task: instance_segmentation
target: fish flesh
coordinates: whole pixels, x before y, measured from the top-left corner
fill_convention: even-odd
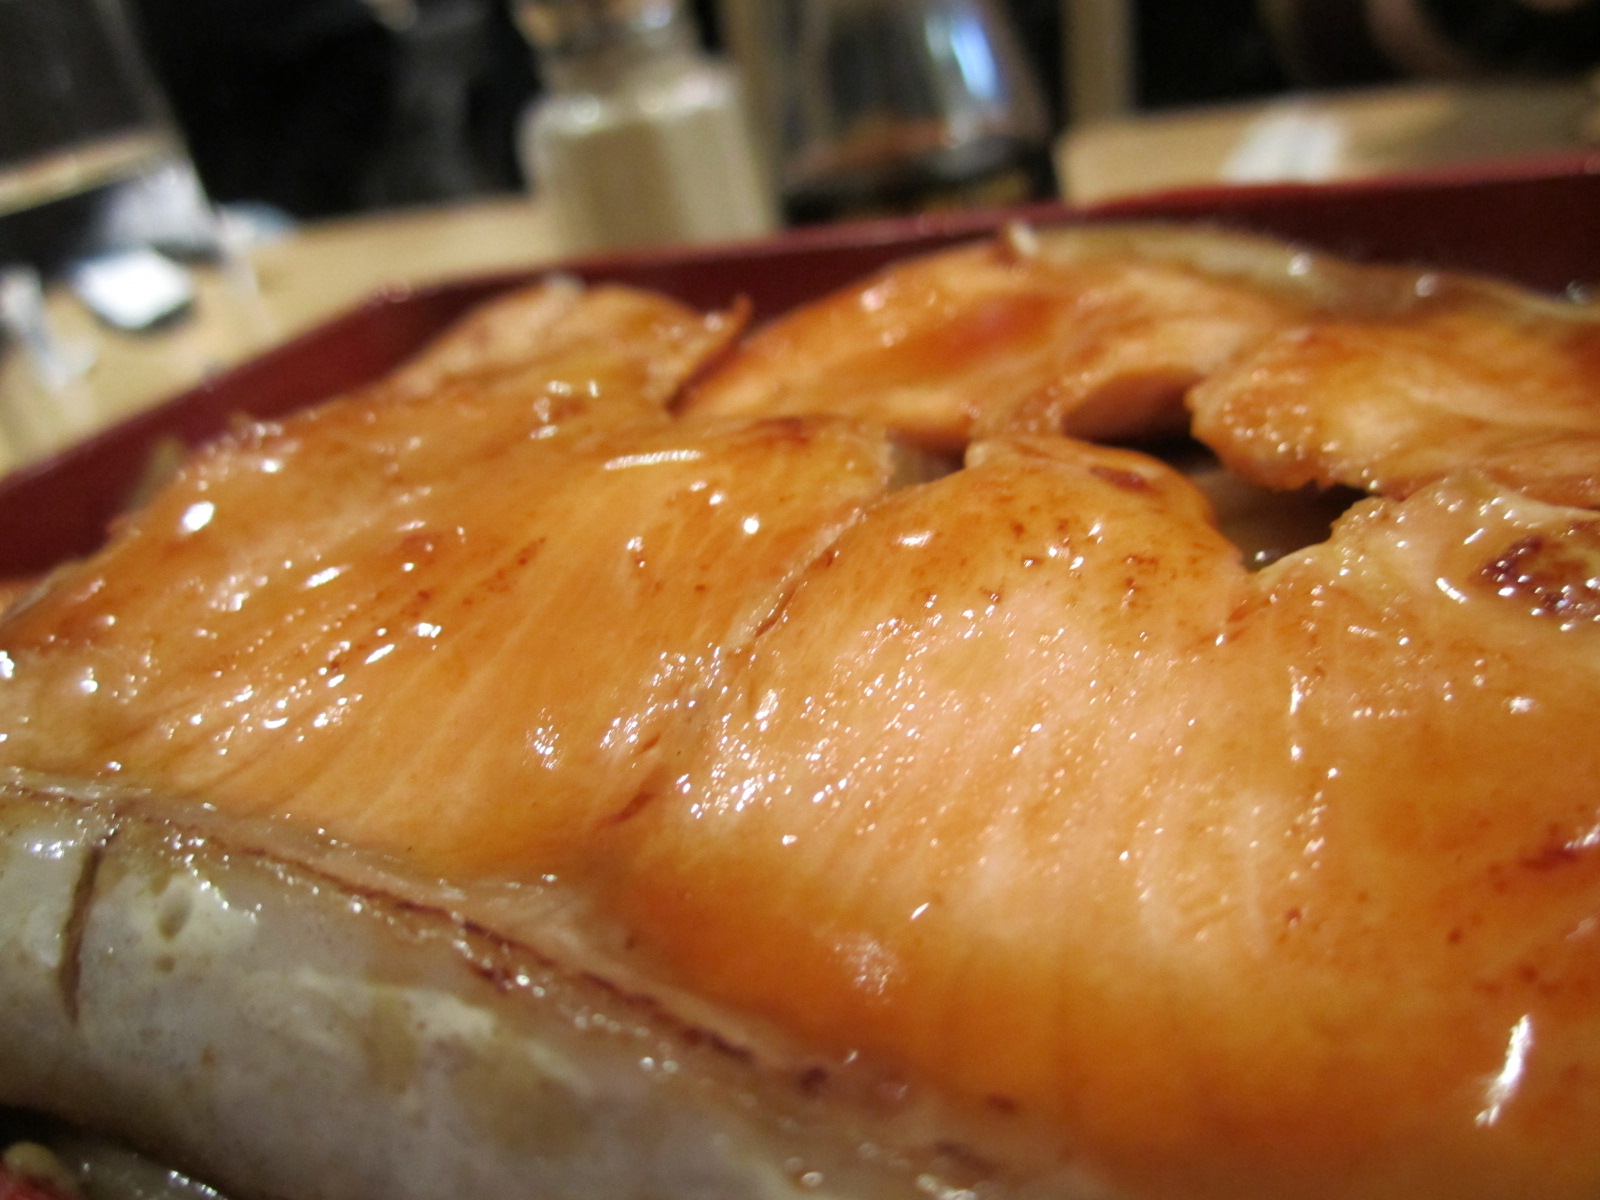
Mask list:
[[[732,360],[692,386],[680,406],[684,412],[729,414],[840,413],[887,426],[904,440],[934,452],[957,452],[973,438],[998,433],[1044,432],[1107,440],[1177,431],[1186,424],[1182,397],[1189,387],[1302,312],[1306,303],[1287,269],[1287,249],[1275,242],[1166,227],[1114,226],[1075,229],[1066,237],[1014,228],[1005,236],[891,266],[867,280],[807,304],[754,332]]]
[[[1595,399],[1595,379],[1600,376],[1600,307],[1554,302],[1478,280],[1419,274],[1388,311],[1335,313],[1278,332],[1193,389],[1187,400],[1194,414],[1194,432],[1237,473],[1274,488],[1340,484],[1396,496],[1465,470],[1479,471],[1524,493],[1550,501],[1590,508],[1600,505],[1600,408]]]
[[[1470,468],[1552,502],[1592,507],[1600,502],[1600,410],[1593,383],[1600,373],[1600,306],[1552,299],[1493,280],[1423,269],[1354,263],[1273,240],[1195,228],[1114,224],[1060,231],[1028,231],[903,263],[797,310],[751,335],[732,362],[693,385],[681,406],[687,411],[728,413],[833,412],[866,417],[912,443],[952,453],[976,437],[1055,432],[1094,440],[1139,441],[1185,429],[1216,452],[1234,474],[1274,489],[1338,485],[1396,495]]]
[[[1600,702],[1600,519],[1567,472],[1500,450],[1554,411],[1579,455],[1600,385],[1579,370],[1589,315],[1495,285],[1338,262],[1299,248],[1211,230],[1088,226],[1007,236],[911,262],[751,333],[741,306],[705,315],[649,292],[552,280],[499,301],[383,381],[304,413],[240,429],[196,455],[90,559],[62,566],[8,608],[0,629],[0,1099],[108,1130],[240,1197],[800,1197],[1587,1197],[1600,1190],[1599,752],[1582,732]],[[1372,491],[1313,542],[1247,556],[1194,480],[1145,452],[1083,440],[1164,433],[1189,404],[1225,465],[1270,487],[1336,481]],[[1310,477],[1276,471],[1266,396],[1305,378],[1334,422],[1347,386],[1399,412],[1493,411],[1501,439],[1442,445],[1430,465],[1373,432],[1360,456],[1303,433]],[[1462,321],[1534,356],[1492,407],[1405,383],[1380,394],[1395,337],[1491,378]],[[1338,333],[1343,376],[1291,351]]]

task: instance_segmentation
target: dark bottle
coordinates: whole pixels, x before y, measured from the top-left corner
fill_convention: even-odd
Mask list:
[[[786,219],[795,223],[918,212],[944,208],[1017,203],[1054,194],[1048,105],[1006,13],[990,0],[807,0],[784,9],[780,180]]]

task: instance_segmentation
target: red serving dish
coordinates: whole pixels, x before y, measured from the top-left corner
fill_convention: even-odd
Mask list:
[[[1535,288],[1558,291],[1600,283],[1600,154],[1546,164],[1526,163],[1488,175],[1436,175],[1342,185],[1199,190],[1134,199],[1090,208],[1049,205],[820,228],[735,246],[595,258],[561,264],[559,270],[589,280],[606,279],[660,290],[691,304],[719,308],[741,294],[751,301],[758,321],[842,285],[892,260],[968,238],[1020,219],[1039,224],[1136,218],[1200,221],[1286,237],[1361,260],[1420,264],[1497,274]],[[349,389],[384,373],[473,305],[533,275],[509,273],[414,290],[396,290],[55,456],[0,480],[0,577],[30,574],[94,549],[138,486],[156,447],[175,438],[192,446],[216,435],[239,417],[274,417]]]

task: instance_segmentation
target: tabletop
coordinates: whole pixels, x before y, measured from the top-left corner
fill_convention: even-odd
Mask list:
[[[145,407],[315,325],[385,289],[419,285],[458,276],[544,264],[559,256],[562,248],[541,205],[530,197],[511,195],[455,205],[328,221],[295,229],[290,235],[235,250],[229,269],[201,265],[193,270],[196,298],[185,315],[145,332],[123,332],[101,324],[64,289],[53,289],[44,300],[54,334],[69,349],[82,348],[93,360],[80,378],[50,387],[37,378],[24,355],[8,355],[0,363],[0,468],[19,465]]]

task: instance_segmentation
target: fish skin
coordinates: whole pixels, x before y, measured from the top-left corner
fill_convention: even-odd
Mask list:
[[[462,893],[393,877],[353,853],[312,861],[277,829],[206,819],[189,807],[178,820],[162,814],[161,799],[112,788],[6,778],[0,790],[0,1104],[23,1105],[108,1132],[238,1200],[446,1200],[468,1189],[513,1200],[649,1200],[666,1195],[704,1200],[790,1200],[817,1195],[902,1200],[970,1183],[975,1154],[949,1140],[953,1123],[913,1097],[849,1083],[850,1069],[798,1055],[780,1039],[694,1023],[663,1000],[462,917]],[[1018,1187],[1029,1200],[1100,1195],[1060,1167]],[[542,898],[526,892],[511,903],[538,911]]]

